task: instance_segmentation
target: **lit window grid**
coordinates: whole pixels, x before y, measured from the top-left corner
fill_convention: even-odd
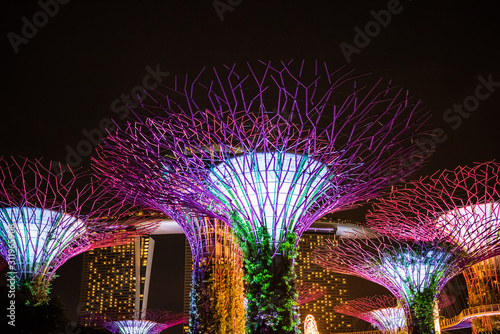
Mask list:
[[[136,308],[135,301],[135,297],[137,280],[135,276],[135,242],[122,245],[91,250],[84,254],[84,258],[82,280],[82,285],[80,297],[79,322],[85,326],[97,326],[96,322],[90,319],[92,317],[84,314],[104,313],[108,312],[124,314],[123,319],[125,319],[127,314],[132,314]],[[144,292],[145,277],[147,260],[149,248],[149,238],[145,237],[140,237],[141,247],[141,265],[140,270],[141,274],[139,291]],[[140,303],[142,304],[144,294],[140,293]]]
[[[299,241],[297,260],[295,268],[297,276],[297,284],[310,283],[313,288],[323,287],[328,293],[320,299],[299,305],[299,311],[301,315],[301,322],[304,323],[306,315],[312,314],[316,321],[318,330],[320,333],[353,331],[353,317],[347,316],[332,311],[334,307],[349,300],[349,293],[346,275],[332,272],[315,264],[312,259],[312,250],[330,236],[314,233],[309,233],[305,232]]]

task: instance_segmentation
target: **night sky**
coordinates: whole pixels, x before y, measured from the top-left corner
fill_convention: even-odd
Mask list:
[[[195,74],[203,68],[259,60],[321,59],[340,66],[345,65],[386,78],[407,89],[431,110],[433,127],[442,129],[446,139],[437,145],[427,164],[416,176],[428,174],[440,169],[500,158],[498,148],[498,124],[500,109],[500,50],[499,43],[500,21],[493,1],[252,1],[248,0],[216,1],[64,1],[56,8],[53,1],[30,1],[11,1],[2,4],[2,67],[1,74],[2,128],[0,132],[1,156],[16,155],[66,162],[80,160],[78,165],[88,168],[91,153],[68,156],[69,152],[84,146],[85,133],[98,128],[103,119],[117,119],[110,105],[142,82],[149,69],[160,69],[166,84],[174,75]],[[183,236],[157,236],[149,307],[182,311]],[[68,315],[74,320],[80,286],[81,260],[80,255],[66,263],[57,273],[61,276],[54,281],[54,292],[62,295],[68,307]],[[353,281],[350,294],[358,298],[370,293],[370,289]],[[365,210],[359,209],[338,215],[363,221]],[[367,26],[370,37],[364,40],[358,36]],[[215,11],[214,4],[226,9],[223,13]],[[44,5],[50,15],[40,14]],[[383,24],[374,23],[376,15]],[[167,333],[179,333],[179,328]]]

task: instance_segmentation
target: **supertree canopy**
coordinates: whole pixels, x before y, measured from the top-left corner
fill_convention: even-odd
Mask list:
[[[186,318],[184,315],[167,311],[155,310],[148,309],[140,314],[134,313],[127,316],[122,313],[118,314],[113,314],[109,313],[98,315],[93,315],[99,325],[113,333],[128,334],[157,334],[162,332],[163,330],[185,322]]]
[[[317,260],[332,269],[336,268],[380,283],[386,287],[397,296],[403,298],[408,317],[409,331],[417,333],[433,333],[439,331],[437,319],[437,295],[448,281],[467,267],[500,253],[500,244],[498,240],[498,213],[495,209],[498,198],[498,187],[499,165],[495,163],[483,163],[470,168],[461,166],[453,171],[445,171],[418,181],[411,182],[404,187],[395,190],[386,198],[376,203],[372,212],[367,215],[368,226],[384,235],[377,239],[345,240],[339,248],[326,245],[317,251]]]
[[[335,312],[356,317],[368,322],[373,326],[385,333],[395,333],[406,332],[406,321],[404,308],[402,308],[397,299],[393,296],[381,295],[376,295],[378,296],[367,297],[350,300],[346,303],[340,304],[334,307]]]
[[[463,274],[467,285],[469,306],[474,307],[484,305],[500,304],[500,256],[495,256],[472,266],[464,270]],[[500,331],[500,316],[486,316],[472,319],[472,328],[474,333],[495,333]]]
[[[328,212],[338,211],[375,196],[383,189],[409,174],[415,167],[412,161],[415,143],[411,139],[420,132],[428,114],[404,90],[368,76],[355,76],[352,71],[343,70],[331,71],[325,64],[296,62],[274,64],[261,62],[255,66],[229,67],[209,73],[203,72],[194,79],[176,80],[165,95],[153,92],[149,94],[157,104],[153,106],[140,105],[146,112],[156,114],[139,124],[130,124],[123,130],[118,130],[106,147],[122,159],[126,166],[123,183],[145,183],[162,178],[165,190],[160,193],[175,198],[184,205],[200,208],[198,197],[210,201],[208,208],[212,215],[221,215],[231,226],[239,239],[245,261],[248,300],[247,327],[250,332],[266,333],[272,331],[295,333],[298,324],[293,268],[297,239],[313,222]],[[157,190],[149,187],[154,197]]]
[[[32,298],[27,301],[36,305],[48,302],[51,281],[57,269],[70,258],[91,248],[108,246],[117,243],[129,241],[132,236],[147,232],[153,225],[142,222],[141,218],[131,215],[122,203],[109,194],[104,187],[91,183],[78,188],[78,181],[85,175],[74,173],[69,169],[63,172],[52,163],[46,164],[36,160],[0,158],[0,253],[7,261],[10,269],[7,273],[8,281],[14,280],[16,288],[30,290]]]

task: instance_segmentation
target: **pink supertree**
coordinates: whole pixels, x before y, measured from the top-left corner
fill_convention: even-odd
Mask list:
[[[7,262],[10,269],[7,273],[8,281],[18,289],[27,289],[31,294],[27,301],[36,305],[48,302],[51,281],[57,269],[71,257],[96,247],[102,247],[130,241],[133,236],[146,233],[155,223],[145,223],[140,216],[133,215],[121,200],[109,194],[104,186],[91,182],[81,186],[77,183],[87,175],[80,173],[74,173],[69,169],[63,172],[61,166],[54,163],[45,164],[38,160],[0,158],[0,254]]]
[[[384,285],[396,296],[400,297],[407,312],[409,331],[413,333],[431,333],[439,331],[437,319],[437,296],[446,283],[468,267],[500,253],[500,242],[498,242],[498,211],[499,165],[495,163],[483,163],[470,168],[461,166],[453,171],[445,171],[418,181],[411,182],[404,187],[395,190],[387,197],[376,203],[372,212],[367,215],[368,226],[384,236],[373,239],[342,240],[337,247],[333,245],[327,245],[317,250],[317,260],[330,269],[357,275]]]
[[[397,299],[394,296],[380,295],[375,296],[353,299],[334,307],[335,312],[356,317],[369,323],[383,332],[392,334],[406,332],[406,321],[404,308],[402,308]]]
[[[113,333],[128,334],[157,334],[162,332],[163,330],[186,322],[187,318],[185,315],[168,311],[156,310],[149,309],[138,313],[138,312],[129,314],[117,313],[118,314],[108,313],[92,316],[98,325],[108,330]]]
[[[177,80],[165,95],[149,92],[158,105],[140,107],[148,112],[159,115],[137,124],[128,124],[106,141],[103,150],[111,151],[123,165],[123,169],[113,171],[121,186],[134,193],[138,188],[149,196],[168,201],[173,197],[179,203],[226,221],[233,228],[240,242],[246,263],[249,300],[247,311],[247,325],[251,332],[263,333],[281,328],[287,333],[296,331],[297,323],[293,273],[295,246],[299,237],[313,222],[327,213],[342,210],[380,194],[382,190],[408,175],[416,166],[410,163],[416,144],[412,139],[419,134],[428,114],[403,89],[344,70],[331,71],[325,64],[315,62],[307,66],[304,62],[261,63],[254,66],[233,66],[200,75],[193,79]]]

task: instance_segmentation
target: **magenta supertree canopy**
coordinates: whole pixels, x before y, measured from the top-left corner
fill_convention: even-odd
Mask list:
[[[381,80],[359,75],[343,69],[332,71],[323,63],[283,62],[274,64],[261,62],[255,66],[227,67],[221,70],[203,72],[194,79],[176,80],[165,95],[152,91],[149,96],[158,103],[153,106],[140,105],[145,111],[156,115],[140,123],[127,125],[108,139],[103,149],[112,152],[124,165],[120,172],[121,184],[136,190],[138,184],[144,191],[169,201],[172,196],[180,203],[224,219],[233,227],[239,239],[246,244],[243,251],[247,266],[256,261],[268,262],[266,252],[270,252],[271,259],[279,255],[287,260],[273,261],[273,267],[257,269],[275,271],[277,264],[290,267],[281,273],[293,270],[294,247],[290,247],[311,224],[326,213],[345,209],[379,194],[382,190],[408,175],[416,166],[411,163],[416,143],[412,140],[419,133],[428,116],[418,101],[413,101],[406,91]],[[272,316],[272,307],[258,307],[259,299],[272,296],[262,292],[255,298],[249,298],[248,317],[250,330],[255,332],[296,327],[282,324],[281,320],[292,316]],[[294,299],[293,285],[286,282],[268,284],[250,279],[261,289],[263,285],[288,291],[281,293]],[[294,304],[283,301],[290,313]],[[200,199],[210,204],[200,206]],[[288,273],[275,278],[281,280]],[[265,316],[262,310],[270,310]]]
[[[156,334],[160,333],[165,329],[184,323],[188,319],[185,315],[168,311],[156,310],[148,309],[140,313],[142,314],[134,313],[128,315],[121,313],[117,314],[107,313],[99,315],[92,315],[100,326],[108,330],[113,333],[128,334]]]
[[[386,333],[396,333],[406,331],[406,324],[405,311],[394,296],[380,295],[375,296],[366,297],[349,300],[346,303],[340,304],[334,307],[335,312],[356,317],[368,322],[373,326]]]
[[[92,182],[79,186],[78,182],[86,176],[82,173],[74,173],[69,169],[63,172],[56,172],[53,163],[45,164],[37,160],[0,158],[0,253],[7,261],[10,269],[7,275],[9,280],[15,280],[18,289],[28,288],[31,293],[34,304],[46,303],[51,282],[57,269],[70,258],[89,249],[130,241],[133,236],[146,232],[152,227],[150,223],[144,223],[140,217],[131,214],[121,201],[108,193],[104,187]]]

